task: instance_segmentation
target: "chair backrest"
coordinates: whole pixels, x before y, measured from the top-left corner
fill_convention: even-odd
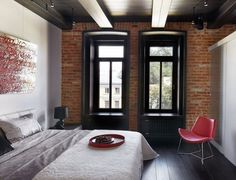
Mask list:
[[[195,122],[191,130],[194,133],[201,136],[208,137],[211,139],[213,139],[215,137],[216,125],[216,121],[215,119],[211,119],[204,117],[198,117]]]

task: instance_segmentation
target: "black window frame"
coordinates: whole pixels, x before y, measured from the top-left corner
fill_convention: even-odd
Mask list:
[[[124,97],[125,89],[125,80],[126,76],[125,65],[126,58],[127,59],[125,55],[127,54],[126,51],[127,47],[126,46],[125,41],[110,40],[96,40],[94,43],[95,50],[94,55],[94,76],[93,97],[93,112],[123,112],[125,104],[123,104],[125,96]],[[99,63],[101,62],[109,62],[110,64],[110,71],[109,76],[110,74],[109,82],[110,80],[109,87],[109,108],[100,108],[99,105],[99,91],[100,93],[99,86]],[[122,64],[122,88],[121,92],[122,100],[121,108],[112,108],[112,90],[113,92],[112,85],[112,62],[121,62]],[[124,53],[123,58],[117,57],[99,57],[99,46],[124,46]]]
[[[107,29],[106,30],[95,30],[83,31],[83,41],[81,49],[83,58],[82,63],[82,82],[81,105],[81,121],[83,129],[122,129],[128,130],[129,126],[128,116],[129,117],[128,111],[129,109],[129,80],[130,72],[129,74],[130,62],[130,35],[129,31],[123,31]],[[124,91],[122,95],[122,108],[121,112],[111,112],[97,111],[94,107],[94,95],[93,91],[94,81],[94,72],[95,74],[94,64],[95,42],[100,41],[106,42],[110,41],[123,42],[125,43],[125,66],[123,66],[124,70],[124,83],[122,84],[124,87]]]
[[[185,113],[185,85],[186,77],[185,73],[186,49],[186,32],[182,31],[165,31],[152,30],[148,31],[140,31],[139,34],[139,92],[139,98],[138,102],[139,112],[139,117],[154,116],[183,116]],[[172,73],[177,75],[173,78],[174,86],[174,91],[176,91],[173,97],[175,102],[172,110],[149,110],[149,98],[147,95],[147,87],[145,86],[149,84],[148,62],[144,60],[149,55],[148,53],[147,46],[151,44],[154,46],[157,43],[159,47],[161,45],[157,42],[175,42],[177,51],[173,55],[177,57],[176,62],[177,68],[174,69],[177,71]],[[163,43],[163,46],[169,46],[166,43]],[[166,56],[167,60],[170,56]],[[157,58],[158,56],[153,57]],[[141,124],[138,125],[141,126]]]
[[[166,40],[167,39],[156,39],[158,40],[153,40],[145,42],[145,72],[144,76],[145,80],[144,79],[145,103],[145,112],[148,113],[176,113],[177,111],[177,94],[178,82],[177,84],[178,75],[177,71],[178,67],[178,47],[176,42],[170,39]],[[150,62],[160,62],[160,90],[159,88],[160,97],[159,101],[160,109],[150,109],[149,104],[149,90],[150,84],[149,80],[150,70]],[[161,77],[162,71],[162,62],[171,62],[173,63],[172,76],[172,109],[163,109],[161,108],[162,96],[162,75]],[[173,56],[150,56],[150,47],[154,47],[152,46],[165,47],[173,47]]]

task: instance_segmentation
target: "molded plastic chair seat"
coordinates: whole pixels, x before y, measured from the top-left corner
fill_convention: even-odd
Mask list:
[[[194,133],[185,129],[183,129],[179,128],[178,130],[179,134],[181,137],[182,138],[187,142],[190,143],[200,143],[208,141],[212,139],[212,138],[201,136]]]

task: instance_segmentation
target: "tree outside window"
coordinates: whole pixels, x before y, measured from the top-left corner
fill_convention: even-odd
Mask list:
[[[173,84],[172,76],[173,78],[173,62],[171,61],[166,61],[162,60],[165,58],[160,58],[159,56],[171,56],[173,55],[172,50],[173,52],[173,47],[150,47],[150,56],[154,56],[154,60],[153,58],[149,63],[149,104],[148,102],[149,109],[156,110],[163,110],[167,109],[168,110],[173,108],[172,101],[173,97],[172,86],[173,88],[172,82]],[[158,56],[158,58],[155,58],[155,56]]]

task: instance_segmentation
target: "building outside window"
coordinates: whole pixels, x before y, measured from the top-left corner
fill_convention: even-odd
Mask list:
[[[115,88],[115,93],[118,94],[120,93],[120,88]]]
[[[115,101],[115,108],[119,108],[119,101]]]
[[[109,88],[105,87],[105,92],[106,94],[109,93]]]
[[[105,108],[109,108],[109,101],[104,101],[104,106]]]

